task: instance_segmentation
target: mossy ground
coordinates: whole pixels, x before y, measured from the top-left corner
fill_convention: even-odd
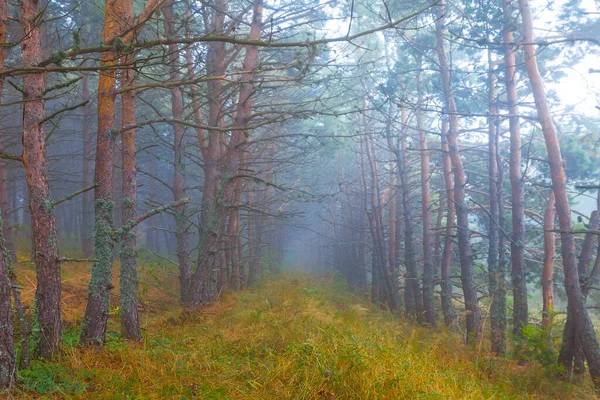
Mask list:
[[[318,277],[289,273],[267,279],[256,288],[238,293],[227,293],[218,301],[198,314],[183,314],[178,304],[176,273],[157,264],[144,266],[141,276],[143,343],[133,344],[121,339],[118,333],[118,309],[112,308],[107,342],[103,352],[77,348],[78,330],[85,304],[89,265],[66,263],[63,274],[63,308],[67,324],[64,355],[53,363],[34,363],[32,370],[20,372],[20,386],[13,393],[15,398],[136,399],[412,399],[596,398],[588,381],[573,386],[560,381],[534,364],[518,367],[514,361],[493,357],[481,350],[464,346],[457,335],[444,330],[432,331],[374,308],[363,299],[348,292],[340,280],[327,276]],[[25,297],[29,303],[33,292],[33,271],[29,268],[20,268]],[[119,301],[115,296],[110,303],[116,307]]]

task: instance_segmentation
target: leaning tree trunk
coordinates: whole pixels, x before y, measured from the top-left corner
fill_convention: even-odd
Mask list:
[[[23,77],[23,158],[27,179],[34,246],[34,256],[37,277],[36,302],[36,318],[39,325],[39,335],[34,352],[37,357],[50,358],[59,351],[62,334],[61,305],[60,299],[61,283],[56,221],[54,213],[54,205],[50,195],[46,157],[46,141],[42,125],[44,117],[44,102],[42,93],[45,87],[43,74],[30,74]],[[39,24],[43,19],[38,17],[41,11],[38,0],[23,0],[21,4],[22,56],[24,68],[36,67],[42,60],[41,31]]]
[[[436,49],[438,54],[445,108],[450,115],[449,129],[447,135],[447,139],[450,158],[454,172],[454,201],[456,209],[459,253],[461,266],[461,278],[466,310],[466,320],[467,342],[475,343],[481,331],[481,315],[479,307],[477,293],[475,289],[475,279],[473,269],[472,251],[470,245],[470,239],[468,209],[465,196],[466,175],[458,147],[459,122],[457,109],[451,87],[450,69],[444,46],[445,22],[445,1],[441,0],[437,8],[436,31],[437,44]]]
[[[590,373],[596,387],[600,387],[600,349],[594,328],[585,305],[584,298],[579,280],[575,250],[575,242],[572,230],[571,212],[566,187],[566,177],[558,139],[546,99],[542,78],[538,68],[536,57],[536,49],[534,44],[532,14],[528,0],[518,0],[522,18],[523,42],[523,47],[525,55],[525,64],[534,98],[539,121],[541,125],[548,155],[552,185],[555,196],[556,211],[561,232],[561,249],[566,290],[568,299],[568,314],[573,320],[575,335],[580,340]]]

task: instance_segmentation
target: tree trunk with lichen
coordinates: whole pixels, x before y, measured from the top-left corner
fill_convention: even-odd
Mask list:
[[[138,290],[137,251],[136,228],[122,231],[120,239],[120,295],[119,299],[121,332],[123,337],[137,341],[142,340],[138,309]],[[136,134],[135,128],[128,128],[136,123],[135,107],[136,103],[134,90],[122,92],[121,98],[122,112],[122,143],[121,147],[122,161],[122,205],[121,209],[123,226],[133,224],[137,216],[136,150],[135,138]],[[128,26],[134,23],[133,5],[132,1],[124,1],[122,17]],[[136,75],[132,68],[124,68],[121,72],[121,87],[131,86]],[[127,65],[134,60],[132,55],[127,55],[122,58],[122,64]]]
[[[36,318],[39,329],[35,343],[35,355],[40,358],[51,358],[59,351],[62,337],[61,305],[60,301],[61,283],[56,221],[48,181],[48,171],[46,161],[46,143],[42,123],[45,116],[44,103],[41,96],[45,86],[43,74],[24,75],[23,82],[23,161],[26,171],[32,227],[32,234],[35,250],[34,257],[36,268],[37,286],[35,298]],[[21,25],[22,39],[21,43],[23,68],[38,66],[42,59],[40,24],[43,19],[39,18],[40,9],[38,0],[23,0],[21,4]]]
[[[226,182],[227,178],[222,176],[221,144],[223,132],[218,129],[209,130],[208,143],[204,152],[204,182],[201,202],[199,251],[196,269],[191,278],[187,306],[191,308],[201,307],[214,300],[216,295],[216,273],[219,268],[218,248],[226,213],[224,209],[222,182]],[[212,127],[220,127],[224,126],[223,104],[224,100],[223,83],[219,78],[207,81],[208,99],[208,125]],[[225,43],[213,42],[208,45],[206,65],[208,76],[223,76],[225,71]],[[226,0],[217,0],[213,6],[210,24],[206,31],[218,34],[223,32],[226,9]],[[199,138],[201,145],[205,138]]]
[[[14,335],[12,318],[11,295],[11,283],[9,277],[9,263],[2,233],[2,219],[0,216],[0,322],[0,389],[5,388],[10,388],[16,381],[16,356],[14,342]],[[8,8],[4,0],[0,4],[0,17],[1,19],[5,7]],[[0,21],[0,26],[4,23],[5,19]]]
[[[95,166],[95,196],[94,207],[95,217],[94,240],[94,260],[88,290],[88,300],[81,331],[80,344],[84,346],[103,346],[105,338],[109,309],[110,292],[113,288],[112,279],[112,263],[114,243],[113,238],[114,221],[113,178],[113,157],[115,141],[117,133],[115,129],[116,64],[118,56],[114,51],[102,52],[100,65],[103,70],[98,79],[98,124]],[[119,30],[119,22],[123,13],[121,2],[106,1],[103,37],[104,41],[108,41],[115,36]]]
[[[242,157],[241,156],[247,133],[245,129],[251,116],[254,85],[251,78],[258,61],[258,47],[248,45],[242,68],[244,72],[241,79],[234,126],[243,128],[232,132],[230,142],[218,128],[210,131],[205,161],[205,183],[201,202],[200,239],[198,265],[191,279],[188,307],[198,308],[213,300],[216,296],[217,276],[220,266],[220,244],[225,222],[233,196]],[[208,81],[209,127],[220,127],[224,125],[223,105],[224,99],[222,80],[218,79]],[[223,76],[225,69],[226,48],[224,43],[215,42],[210,44],[207,56],[208,76]],[[213,10],[211,25],[212,32],[219,33],[223,31],[226,11],[226,1],[218,0]],[[250,27],[250,39],[255,40],[259,39],[262,19],[262,0],[254,0],[253,20]]]
[[[2,233],[6,244],[6,249],[8,258],[12,262],[16,261],[16,254],[14,244],[14,240],[12,227],[10,223],[11,206],[11,202],[8,195],[8,180],[7,171],[8,163],[4,160],[0,158],[0,216],[3,221],[3,229]],[[8,4],[6,0],[0,0],[0,44],[6,43],[8,31]],[[6,50],[0,47],[0,72],[4,69],[4,63],[6,55]],[[2,104],[2,91],[4,82],[4,78],[0,76],[0,104]],[[1,126],[0,129],[0,153],[4,150],[2,138]]]

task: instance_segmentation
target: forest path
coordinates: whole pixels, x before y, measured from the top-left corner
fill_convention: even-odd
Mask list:
[[[459,337],[444,330],[434,331],[420,327],[373,307],[362,298],[349,292],[340,280],[332,277],[285,273],[268,279],[256,288],[236,293],[229,293],[198,315],[181,314],[176,297],[162,299],[164,304],[141,317],[145,327],[143,344],[135,345],[121,339],[117,333],[118,315],[112,315],[105,351],[101,352],[76,348],[77,328],[73,327],[66,332],[66,349],[63,359],[53,364],[36,363],[23,379],[27,392],[20,395],[25,398],[47,397],[89,399],[300,399],[437,399],[520,398],[593,398],[587,384],[579,387],[550,381],[537,366],[517,367],[514,362],[492,357],[463,345]]]

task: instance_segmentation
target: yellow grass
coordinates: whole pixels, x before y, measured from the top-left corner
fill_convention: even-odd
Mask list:
[[[70,322],[63,357],[54,364],[36,363],[31,371],[22,373],[22,384],[15,394],[17,398],[48,398],[101,399],[412,399],[596,398],[588,382],[575,386],[547,376],[542,369],[534,365],[519,367],[512,361],[493,357],[463,345],[456,335],[444,330],[431,331],[375,309],[362,299],[347,292],[339,280],[329,277],[313,277],[297,274],[286,274],[268,280],[257,288],[239,293],[230,293],[198,315],[182,314],[176,298],[176,276],[165,271],[148,271],[142,275],[145,309],[141,317],[144,327],[144,343],[134,345],[119,338],[116,312],[112,316],[106,348],[101,353],[76,347],[77,329],[85,303],[85,284],[90,267],[79,264],[67,264],[64,273],[64,312]],[[21,272],[23,282],[33,281],[30,271]],[[32,288],[26,288],[26,297],[33,293]]]

